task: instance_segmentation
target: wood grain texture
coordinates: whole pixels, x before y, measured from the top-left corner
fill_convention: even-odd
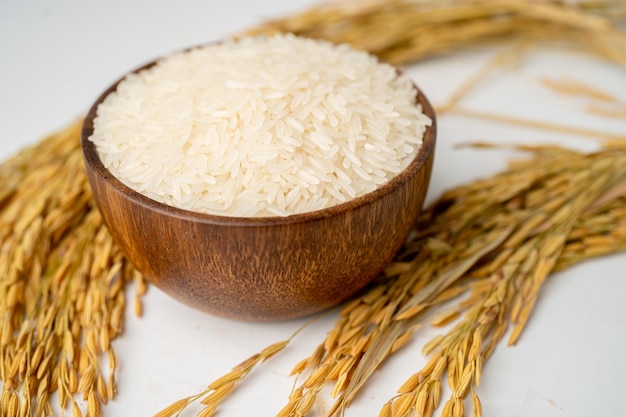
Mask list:
[[[427,130],[422,147],[415,159],[403,172],[375,191],[346,203],[322,210],[283,217],[243,218],[210,215],[182,210],[152,200],[126,187],[104,167],[93,144],[88,139],[93,132],[93,120],[97,106],[117,86],[116,82],[99,97],[85,118],[82,133],[82,148],[89,179],[97,205],[113,237],[126,255],[149,281],[185,304],[213,314],[244,320],[265,321],[288,319],[312,314],[342,302],[371,282],[392,259],[405,241],[423,204],[431,175],[436,139],[436,123],[434,111],[424,95],[417,90],[417,100],[433,123]]]

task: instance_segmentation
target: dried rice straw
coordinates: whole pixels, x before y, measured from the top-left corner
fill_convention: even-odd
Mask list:
[[[51,416],[50,394],[58,391],[60,409],[72,406],[74,416],[83,415],[73,396],[80,394],[88,403],[87,411],[92,416],[100,415],[101,406],[113,398],[117,389],[115,380],[116,356],[110,342],[123,332],[126,285],[134,279],[140,285],[144,280],[124,258],[114,243],[93,203],[79,148],[79,122],[27,149],[0,165],[0,187],[5,191],[0,208],[0,323],[0,375],[2,382],[0,414],[13,416],[24,415]]]
[[[471,395],[475,416],[483,412],[474,388],[480,383],[482,367],[510,324],[514,327],[510,342],[514,344],[528,319],[541,286],[551,271],[562,269],[589,258],[626,249],[626,210],[623,142],[618,142],[590,155],[553,147],[524,148],[534,156],[526,163],[517,163],[501,174],[448,191],[421,218],[430,225],[415,235],[385,273],[394,279],[377,285],[344,307],[335,326],[313,353],[295,366],[292,373],[309,375],[293,392],[279,416],[305,415],[311,409],[322,387],[332,381],[337,400],[328,415],[343,411],[377,366],[406,343],[422,323],[425,313],[463,294],[470,294],[458,306],[439,315],[434,324],[458,323],[453,329],[424,346],[432,355],[425,367],[399,387],[399,394],[383,406],[380,415],[432,414],[441,401],[442,377],[445,370],[453,393],[443,406],[443,415],[463,415],[463,397]],[[78,123],[25,150],[0,165],[0,359],[0,415],[52,415],[51,394],[57,391],[61,409],[71,408],[74,417],[84,415],[75,398],[81,394],[90,416],[97,417],[116,391],[115,373],[118,361],[110,342],[123,332],[126,285],[136,283],[135,312],[141,313],[141,298],[147,287],[140,274],[125,260],[109,236],[92,201],[81,163],[78,135]],[[516,39],[523,45],[538,40],[564,41],[626,65],[626,35],[618,26],[626,16],[626,5],[619,0],[570,2],[560,1],[462,0],[443,2],[432,0],[378,0],[365,3],[342,2],[320,6],[298,15],[269,22],[250,31],[254,33],[285,31],[335,42],[346,42],[400,65],[467,46],[489,44]],[[617,140],[622,137],[479,113],[454,105],[502,62],[497,62],[466,84],[445,109],[503,122]],[[201,416],[211,416],[234,387],[233,373],[217,380],[202,395],[178,401],[158,416],[178,414],[194,398],[205,402]],[[258,364],[284,348],[289,340],[270,346],[232,370],[242,378]]]

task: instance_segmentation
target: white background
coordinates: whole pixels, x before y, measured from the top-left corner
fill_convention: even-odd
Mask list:
[[[223,2],[204,0],[27,1],[7,0],[0,3],[0,158],[4,157],[79,118],[103,89],[129,70],[160,55],[195,44],[217,40],[275,16],[290,15],[316,3],[312,0],[231,0]],[[486,416],[542,417],[557,416],[626,416],[626,304],[625,255],[619,255],[588,262],[550,277],[542,292],[531,320],[517,347],[507,348],[503,343],[485,366],[483,382],[478,389]],[[306,319],[275,323],[245,323],[214,317],[192,310],[152,287],[145,299],[145,317],[136,319],[129,308],[125,334],[113,344],[120,357],[119,396],[104,409],[105,416],[149,416],[180,398],[197,392],[236,364],[270,344],[290,336]],[[539,85],[540,78],[566,76],[606,90],[626,102],[626,69],[575,51],[535,47],[515,70],[504,71],[487,80],[463,100],[462,106],[626,135],[625,121],[591,116],[585,110],[585,102],[560,95]],[[594,142],[590,139],[443,114],[439,119],[438,146],[429,201],[449,187],[502,169],[509,154],[502,152],[452,149],[455,143],[476,140],[523,143],[553,142],[592,149]],[[294,382],[287,376],[292,366],[311,352],[331,328],[336,317],[334,312],[315,323],[295,339],[288,349],[255,371],[225,404],[219,416],[272,416],[283,406]],[[429,59],[407,70],[434,104],[441,104],[466,79],[474,73],[497,51],[482,48]],[[395,389],[424,363],[419,348],[438,331],[425,327],[407,347],[394,356],[377,372],[346,415],[351,416],[376,416],[381,405],[394,395]],[[328,398],[316,405],[316,415],[333,404]]]

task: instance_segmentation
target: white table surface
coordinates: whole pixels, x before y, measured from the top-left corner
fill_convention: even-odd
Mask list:
[[[0,154],[2,158],[79,118],[106,86],[130,69],[167,52],[227,36],[274,16],[289,15],[316,3],[312,0],[231,0],[223,2],[204,0],[25,1],[7,0],[0,3]],[[482,385],[478,388],[485,416],[543,417],[556,416],[585,417],[589,416],[618,417],[626,415],[626,301],[626,255],[617,255],[585,263],[551,277],[545,285],[529,324],[518,345],[508,349],[503,342],[485,366]],[[129,307],[124,335],[113,343],[120,359],[118,396],[104,410],[105,416],[149,416],[178,399],[194,393],[244,359],[295,331],[306,319],[264,324],[233,321],[200,313],[173,300],[153,286],[145,298],[144,317],[136,318]],[[625,121],[588,115],[583,101],[566,97],[540,86],[539,78],[567,76],[606,90],[626,101],[626,69],[572,50],[532,49],[518,68],[489,78],[463,100],[462,106],[626,135]],[[503,152],[453,149],[453,144],[473,140],[525,143],[553,142],[591,148],[594,140],[451,115],[440,116],[438,146],[429,200],[453,185],[501,170],[509,154]],[[286,351],[259,367],[223,406],[220,416],[272,416],[283,406],[294,382],[287,374],[297,361],[307,356],[333,326],[336,315],[330,314],[301,333]],[[394,395],[396,387],[425,363],[419,348],[439,331],[425,327],[406,348],[397,353],[377,372],[345,415],[350,416],[376,416],[381,405]],[[496,52],[482,48],[430,59],[407,70],[434,104],[439,104]],[[325,398],[311,415],[315,416],[333,403]]]

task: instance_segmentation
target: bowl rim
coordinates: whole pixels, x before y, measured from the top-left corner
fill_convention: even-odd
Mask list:
[[[283,216],[243,217],[212,214],[184,209],[169,205],[150,198],[129,187],[111,173],[104,165],[101,160],[95,144],[89,140],[94,131],[93,124],[98,106],[104,101],[107,96],[116,90],[118,85],[129,75],[149,68],[155,65],[162,58],[157,58],[125,74],[103,91],[91,106],[83,120],[83,125],[81,131],[81,146],[86,169],[91,170],[93,175],[98,176],[100,180],[108,183],[126,198],[146,208],[167,216],[194,222],[217,225],[242,226],[264,226],[285,225],[309,222],[342,215],[359,209],[387,195],[411,179],[428,161],[432,156],[435,147],[437,128],[436,114],[431,104],[420,88],[412,81],[416,96],[416,105],[421,105],[423,114],[430,118],[431,122],[425,129],[420,149],[412,161],[399,173],[376,189],[361,196],[336,205],[317,210]],[[397,68],[398,73],[402,72]]]

